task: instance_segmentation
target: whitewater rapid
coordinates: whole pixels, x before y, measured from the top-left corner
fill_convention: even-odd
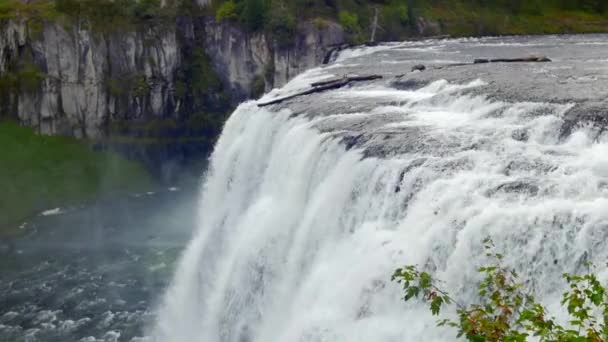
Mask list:
[[[254,101],[242,104],[229,119],[214,152],[202,191],[200,228],[184,254],[172,284],[163,301],[158,322],[151,333],[156,342],[268,342],[443,341],[456,339],[453,331],[435,328],[435,320],[424,306],[415,302],[403,303],[399,286],[389,280],[394,269],[405,264],[418,264],[445,281],[445,288],[464,303],[474,298],[479,277],[475,269],[486,262],[481,240],[489,235],[504,255],[506,264],[517,269],[552,313],[560,318],[559,299],[563,289],[562,272],[580,272],[584,261],[596,262],[601,281],[607,280],[606,268],[608,224],[608,140],[593,127],[578,127],[566,138],[559,136],[565,114],[573,105],[532,102],[508,103],[479,95],[487,85],[482,79],[459,84],[440,80],[414,90],[398,90],[381,83],[332,92],[331,99],[344,103],[360,101],[375,104],[371,110],[356,112],[336,112],[329,115],[298,115],[289,109],[259,109]],[[366,139],[351,146],[344,137],[359,123],[373,122],[373,131]],[[384,138],[379,132],[403,135],[403,143],[391,153],[373,154]],[[292,91],[313,80],[328,78],[314,69],[293,81],[282,91]]]

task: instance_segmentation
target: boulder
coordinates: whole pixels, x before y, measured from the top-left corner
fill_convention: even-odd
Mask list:
[[[426,70],[426,67],[424,65],[420,64],[413,66],[411,70],[412,72],[417,71],[422,71]]]

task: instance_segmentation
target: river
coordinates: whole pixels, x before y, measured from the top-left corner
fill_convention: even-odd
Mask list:
[[[174,265],[196,225],[197,186],[179,188],[175,187],[153,193],[134,194],[106,199],[80,207],[50,210],[28,222],[26,227],[28,234],[23,238],[2,245],[0,264],[0,341],[22,342],[49,341],[65,342],[74,341],[138,341],[144,334],[145,327],[154,321],[154,305],[170,281]]]

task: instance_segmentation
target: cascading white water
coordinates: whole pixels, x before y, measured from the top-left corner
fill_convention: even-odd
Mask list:
[[[336,99],[394,99],[393,103],[367,113],[341,114],[308,118],[258,108],[253,101],[240,106],[228,121],[211,160],[210,168],[202,193],[200,229],[185,253],[161,309],[159,321],[152,334],[156,340],[169,342],[376,341],[442,341],[455,339],[452,331],[434,328],[435,319],[422,304],[401,302],[399,285],[389,282],[393,269],[405,264],[418,264],[430,270],[446,282],[445,287],[465,302],[475,296],[476,268],[485,261],[481,240],[490,235],[504,254],[506,263],[520,270],[552,312],[558,315],[562,272],[576,272],[584,260],[605,261],[608,251],[603,246],[608,230],[608,144],[589,129],[576,130],[565,142],[557,139],[563,115],[569,106],[537,103],[504,103],[462,93],[464,89],[484,87],[480,81],[458,86],[440,80],[414,92],[375,86],[335,92]],[[375,116],[388,111],[400,113],[402,120],[385,124],[392,130],[419,128],[423,131],[417,139],[418,148],[389,157],[364,156],[361,149],[347,150],[340,142],[340,131],[320,133],[319,126],[356,116]],[[601,280],[608,276],[605,269],[600,269]]]

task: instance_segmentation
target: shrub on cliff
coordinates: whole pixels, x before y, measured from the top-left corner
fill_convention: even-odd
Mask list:
[[[238,19],[238,15],[236,3],[233,1],[228,1],[223,3],[222,3],[217,10],[216,15],[216,19],[219,23],[220,22],[228,20],[234,20]]]
[[[352,44],[357,44],[364,43],[365,39],[362,34],[362,29],[360,24],[358,14],[347,11],[341,11],[338,16],[339,23],[343,28],[346,34],[347,40]]]
[[[380,13],[379,24],[383,31],[378,33],[384,34],[384,37],[388,39],[397,39],[407,33],[411,23],[410,24],[409,16],[410,12],[408,6],[402,2],[393,0],[393,1],[383,7]]]
[[[283,48],[289,47],[293,45],[296,32],[296,18],[282,1],[273,1],[270,11],[269,19],[267,25],[267,30],[272,33],[273,36],[278,47]]]
[[[359,19],[357,14],[346,11],[339,12],[339,22],[346,32],[353,34],[359,33],[361,30],[359,23]]]
[[[608,292],[593,273],[580,276],[563,274],[569,289],[562,296],[562,305],[566,308],[569,318],[567,327],[560,325],[530,293],[515,271],[502,264],[503,255],[494,252],[494,246],[491,240],[485,239],[486,255],[494,261],[490,266],[478,268],[485,278],[478,287],[478,299],[475,304],[459,303],[440,287],[440,283],[429,274],[412,265],[397,269],[391,278],[402,285],[405,295],[403,299],[408,301],[418,297],[428,304],[432,315],[438,315],[446,305],[456,305],[456,319],[440,319],[436,325],[457,329],[457,337],[464,337],[470,342],[523,342],[528,340],[566,342],[603,342],[608,340]]]
[[[269,10],[268,3],[264,0],[244,0],[243,4],[242,19],[244,24],[248,31],[253,32],[261,31],[265,26],[268,19],[268,14]]]

